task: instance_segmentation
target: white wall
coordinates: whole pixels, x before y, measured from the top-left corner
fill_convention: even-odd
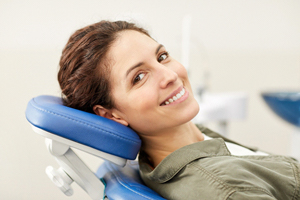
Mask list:
[[[0,193],[1,199],[67,199],[53,184],[49,181],[44,172],[45,167],[49,165],[57,166],[54,160],[46,150],[42,137],[32,132],[24,114],[27,102],[33,97],[42,94],[60,95],[56,77],[60,53],[70,34],[82,26],[104,19],[134,18],[152,33],[155,38],[166,46],[172,55],[180,60],[181,34],[181,20],[187,13],[192,15],[192,26],[193,40],[190,71],[193,75],[191,78],[195,88],[205,72],[209,71],[208,90],[212,92],[223,92],[244,91],[249,94],[249,103],[247,120],[241,121],[234,121],[229,123],[229,136],[240,142],[259,147],[270,152],[288,155],[288,150],[290,135],[294,128],[281,120],[268,109],[260,97],[261,91],[287,89],[285,90],[300,89],[300,1],[294,0],[218,0],[146,1],[130,0],[124,1],[120,0],[114,1],[89,0],[85,1],[63,0],[42,1],[32,0],[25,1],[7,0],[0,0],[0,26],[1,108],[0,121],[1,125],[0,142]],[[80,153],[83,158],[94,171],[102,161],[94,157]],[[86,194],[75,185],[75,195],[69,199],[88,199]]]

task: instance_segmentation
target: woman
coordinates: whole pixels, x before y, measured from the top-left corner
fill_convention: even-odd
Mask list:
[[[143,142],[139,158],[141,176],[146,184],[167,199],[300,199],[299,164],[291,158],[269,155],[238,144],[225,138],[203,127],[198,127],[190,121],[199,112],[199,107],[193,95],[185,68],[169,55],[165,47],[153,40],[145,30],[127,22],[116,22],[102,21],[76,31],[70,38],[62,54],[58,78],[66,105],[108,118],[130,127],[137,132]]]

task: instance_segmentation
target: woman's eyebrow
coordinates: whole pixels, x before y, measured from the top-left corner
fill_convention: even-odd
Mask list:
[[[139,67],[145,63],[142,62],[140,62],[135,65],[129,68],[126,72],[126,78],[130,72],[136,68]],[[155,55],[158,54],[159,50],[163,47],[165,47],[161,44],[156,48]]]
[[[139,63],[135,65],[128,69],[126,73],[126,78],[130,72],[136,68],[139,67],[144,64],[143,62],[139,62]]]
[[[163,47],[164,47],[161,43],[157,48],[155,54],[158,54],[159,50]]]

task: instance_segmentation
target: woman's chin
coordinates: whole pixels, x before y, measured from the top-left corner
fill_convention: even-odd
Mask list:
[[[185,122],[191,121],[194,117],[195,118],[198,113],[199,113],[200,109],[200,107],[197,101],[194,99],[191,103],[190,101],[188,108],[185,109],[181,115],[184,119],[184,123]]]

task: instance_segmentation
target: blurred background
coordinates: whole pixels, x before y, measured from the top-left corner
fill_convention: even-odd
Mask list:
[[[88,0],[84,1],[72,0],[53,0],[49,1],[27,0],[0,0],[0,58],[1,102],[0,121],[1,125],[0,140],[0,199],[90,199],[77,185],[73,184],[74,196],[67,197],[55,187],[45,174],[45,168],[49,165],[57,167],[55,160],[46,150],[43,138],[32,131],[25,117],[26,104],[31,98],[41,94],[60,95],[60,91],[56,77],[61,52],[69,37],[75,30],[92,23],[105,19],[114,20],[121,19],[130,20],[146,28],[155,39],[166,46],[171,55],[177,59],[182,61],[182,29],[183,19],[188,16],[190,27],[189,31],[190,41],[188,69],[194,89],[213,93],[236,92],[247,93],[247,114],[244,119],[228,121],[227,136],[241,143],[257,147],[268,152],[290,156],[290,137],[296,128],[276,116],[267,106],[261,97],[261,92],[282,90],[295,91],[300,90],[300,0],[181,0],[175,1],[167,0],[163,1],[153,0],[149,1],[129,0]],[[78,153],[92,170],[96,170],[102,160],[78,151]]]

